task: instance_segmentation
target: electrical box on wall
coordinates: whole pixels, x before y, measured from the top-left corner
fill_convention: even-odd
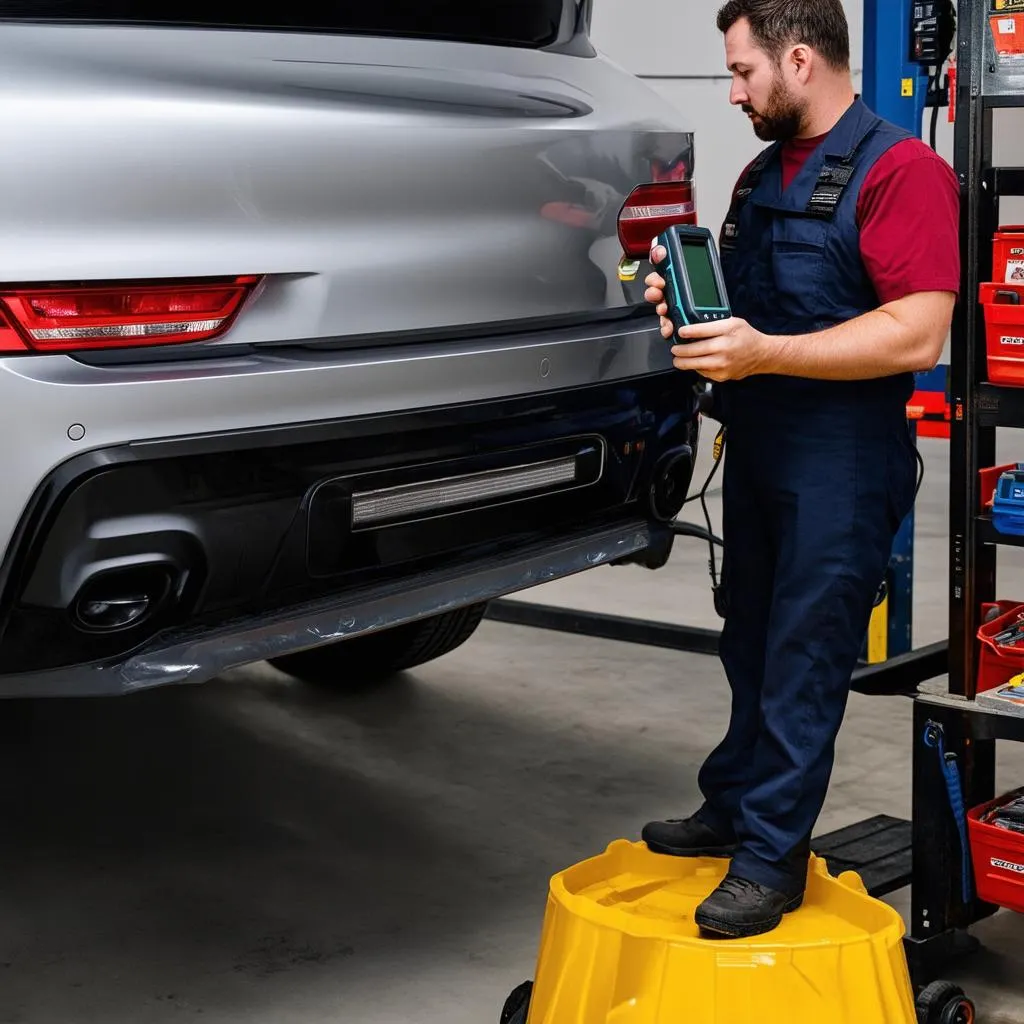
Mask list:
[[[937,2],[927,2],[914,4],[911,34],[911,49],[910,58],[912,62],[933,65],[937,62],[939,45],[938,34],[938,18],[936,14]]]
[[[953,37],[955,33],[955,13],[951,0],[915,0],[911,7],[910,53],[909,60],[913,63],[929,66],[941,66],[949,55]]]

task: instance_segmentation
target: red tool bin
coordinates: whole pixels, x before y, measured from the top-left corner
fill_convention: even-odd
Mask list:
[[[1012,385],[1024,386],[1024,282],[1016,284],[985,283],[981,285],[980,298],[985,313],[988,377],[991,382]],[[1017,296],[1017,302],[1006,301],[1007,296]]]
[[[982,605],[982,617],[987,619],[989,612],[998,611],[999,615],[986,622],[979,628],[980,654],[977,681],[977,692],[982,692],[1002,686],[1015,676],[1024,672],[1024,644],[1020,648],[999,646],[992,638],[1024,618],[1024,603],[1006,601]]]
[[[982,511],[990,512],[993,505],[995,490],[1002,475],[1016,468],[1018,463],[1011,463],[998,466],[984,468],[979,471],[980,491],[980,506]]]
[[[998,826],[985,819],[994,811],[1024,794],[1024,789],[1000,797],[968,812],[967,821],[976,891],[981,901],[1024,914],[1024,835]]]
[[[1024,225],[1008,225],[1000,227],[993,240],[993,281],[999,282],[1024,284]]]

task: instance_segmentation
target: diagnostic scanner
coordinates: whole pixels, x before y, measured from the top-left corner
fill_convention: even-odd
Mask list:
[[[658,236],[655,243],[665,248],[667,256],[655,269],[666,280],[665,299],[668,306],[668,317],[676,330],[680,327],[729,319],[732,315],[717,248],[713,237],[709,229],[687,225],[673,225]]]

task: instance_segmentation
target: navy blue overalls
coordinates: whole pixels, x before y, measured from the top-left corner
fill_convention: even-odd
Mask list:
[[[905,412],[914,381],[910,374],[858,382],[833,382],[766,376],[716,386],[717,416],[726,426],[722,591],[726,606],[720,653],[732,690],[732,717],[727,736],[705,764],[698,779],[706,801],[698,815],[720,832],[734,831],[740,846],[732,867],[739,875],[782,892],[803,888],[811,833],[826,796],[834,758],[834,745],[846,708],[851,680],[897,532],[915,498],[916,460]],[[874,116],[858,99],[783,193],[779,144],[767,149],[754,164],[722,230],[722,262],[734,312],[767,334],[799,335],[822,330],[878,308],[880,304],[861,259],[856,211],[859,192],[868,170],[891,146],[912,136]]]

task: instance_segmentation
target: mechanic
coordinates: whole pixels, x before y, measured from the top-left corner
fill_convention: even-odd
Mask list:
[[[715,417],[727,426],[723,492],[722,659],[733,697],[728,734],[700,770],[702,805],[692,817],[651,823],[642,830],[647,845],[658,853],[731,857],[726,878],[698,909],[696,922],[708,937],[747,937],[770,931],[803,900],[812,833],[826,796],[851,682],[897,531],[915,502],[918,466],[905,412],[917,372],[935,367],[941,357],[960,285],[958,184],[952,169],[922,141],[875,116],[855,94],[851,78],[849,31],[841,0],[730,0],[717,16],[733,81],[730,100],[749,117],[758,139],[773,143],[743,172],[721,233],[720,250],[734,318],[676,330],[665,318],[664,281],[655,271],[646,282],[666,339],[678,338],[672,349],[675,367],[714,381]],[[666,256],[660,245],[650,254],[655,268]]]

